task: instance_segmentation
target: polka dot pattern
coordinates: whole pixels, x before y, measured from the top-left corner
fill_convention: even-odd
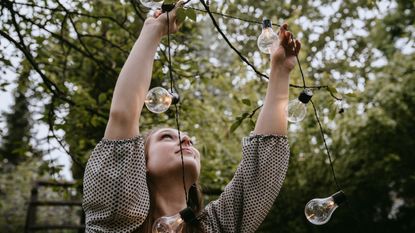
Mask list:
[[[243,158],[231,182],[226,186],[224,191],[218,199],[208,204],[202,212],[203,216],[201,222],[205,232],[250,233],[255,232],[265,218],[272,206],[276,198],[283,183],[288,166],[289,156],[289,149],[288,140],[286,136],[266,135],[252,135],[243,139]]]
[[[110,140],[104,139],[97,144],[87,164],[84,179],[84,196],[83,205],[86,215],[86,232],[135,232],[144,221],[149,210],[149,194],[146,182],[146,173],[144,151],[144,139],[141,135],[131,139],[119,140]],[[229,232],[254,232],[265,218],[277,196],[284,180],[288,166],[289,154],[288,137],[272,135],[251,135],[243,139],[243,158],[232,180],[226,187],[219,199],[208,204],[201,214],[201,225],[206,233]]]
[[[138,228],[145,220],[148,212],[150,203],[149,194],[146,181],[146,167],[144,153],[144,139],[141,135],[134,138],[123,140],[112,140],[104,139],[97,144],[87,164],[84,177],[84,189],[83,206],[86,216],[86,232],[132,232]]]

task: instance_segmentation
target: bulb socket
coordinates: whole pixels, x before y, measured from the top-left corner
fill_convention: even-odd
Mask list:
[[[307,104],[311,99],[313,95],[312,91],[309,89],[304,89],[300,94],[298,98],[299,101],[305,104]]]
[[[342,190],[339,191],[332,195],[333,201],[338,205],[340,205],[346,201],[346,196]]]
[[[262,27],[263,29],[268,28],[272,28],[272,24],[271,20],[267,19],[264,19],[262,23]]]
[[[176,4],[165,4],[163,3],[161,7],[163,13],[165,12],[169,12],[174,9],[175,5]]]
[[[170,93],[170,94],[172,98],[172,104],[174,105],[179,103],[180,101],[180,97],[178,93],[174,92]]]
[[[193,224],[197,222],[198,221],[196,216],[193,211],[190,207],[185,208],[184,210],[180,211],[180,215],[183,220],[187,223]]]

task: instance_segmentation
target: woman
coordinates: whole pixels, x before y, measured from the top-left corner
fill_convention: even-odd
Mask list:
[[[193,146],[188,134],[182,133],[181,143],[176,129],[166,128],[153,130],[146,137],[139,134],[139,118],[143,107],[145,96],[150,86],[153,59],[161,38],[168,33],[167,17],[166,13],[158,13],[145,21],[143,28],[119,76],[113,96],[109,119],[104,137],[97,145],[88,162],[84,179],[84,198],[83,205],[86,215],[86,232],[151,232],[151,226],[156,218],[177,214],[187,206],[184,189],[188,192],[190,205],[202,217],[197,227],[187,225],[187,232],[254,232],[266,216],[277,196],[283,182],[288,165],[289,151],[287,139],[287,123],[285,109],[288,102],[289,75],[295,65],[295,55],[299,53],[300,43],[292,40],[292,36],[285,25],[280,28],[279,36],[281,43],[275,44],[271,58],[271,72],[263,108],[259,115],[255,128],[251,135],[243,139],[243,157],[233,179],[226,187],[219,199],[210,203],[202,210],[196,184],[200,173],[200,152]],[[176,32],[178,28],[175,19],[177,7],[169,13],[170,32]],[[186,187],[184,188],[180,147],[183,154]]]

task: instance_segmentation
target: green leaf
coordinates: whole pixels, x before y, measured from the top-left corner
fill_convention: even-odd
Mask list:
[[[179,24],[180,24],[184,22],[187,16],[186,14],[186,10],[182,8],[179,8],[177,11],[176,15],[176,19]]]
[[[254,121],[251,119],[248,121],[250,130],[254,130],[255,129],[255,125],[256,125],[255,121]]]
[[[244,99],[243,98],[242,103],[248,106],[251,106],[251,101],[248,99]]]
[[[332,120],[335,118],[337,111],[336,112],[336,107],[332,107],[329,113],[328,117],[331,121]]]
[[[0,90],[2,91],[6,91],[6,87],[11,84],[7,82],[3,82],[5,83],[1,83],[0,86]]]
[[[337,89],[333,86],[329,85],[328,88],[329,91],[333,94],[334,94],[338,93]]]
[[[196,21],[196,12],[192,9],[187,9],[186,12],[187,17],[193,21]]]
[[[233,133],[241,124],[243,120],[244,119],[240,119],[238,120],[232,124],[230,128],[230,132]]]
[[[246,112],[242,114],[241,119],[243,120],[247,118],[250,114]]]
[[[12,66],[12,64],[10,60],[2,58],[0,58],[0,61],[4,63],[4,65],[8,66]]]
[[[346,97],[353,98],[357,98],[357,95],[354,93],[348,93],[344,95],[348,96]]]
[[[101,104],[105,102],[107,98],[106,94],[105,93],[101,93],[98,98],[99,103]]]

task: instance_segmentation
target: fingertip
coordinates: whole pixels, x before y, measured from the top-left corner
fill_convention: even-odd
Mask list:
[[[301,48],[301,42],[298,40],[296,40],[295,43],[295,51],[296,55],[298,55]]]
[[[289,24],[285,23],[281,26],[285,29],[283,30],[288,30],[288,25]]]
[[[154,16],[156,18],[158,18],[162,13],[163,12],[159,9],[155,10],[153,17]]]

